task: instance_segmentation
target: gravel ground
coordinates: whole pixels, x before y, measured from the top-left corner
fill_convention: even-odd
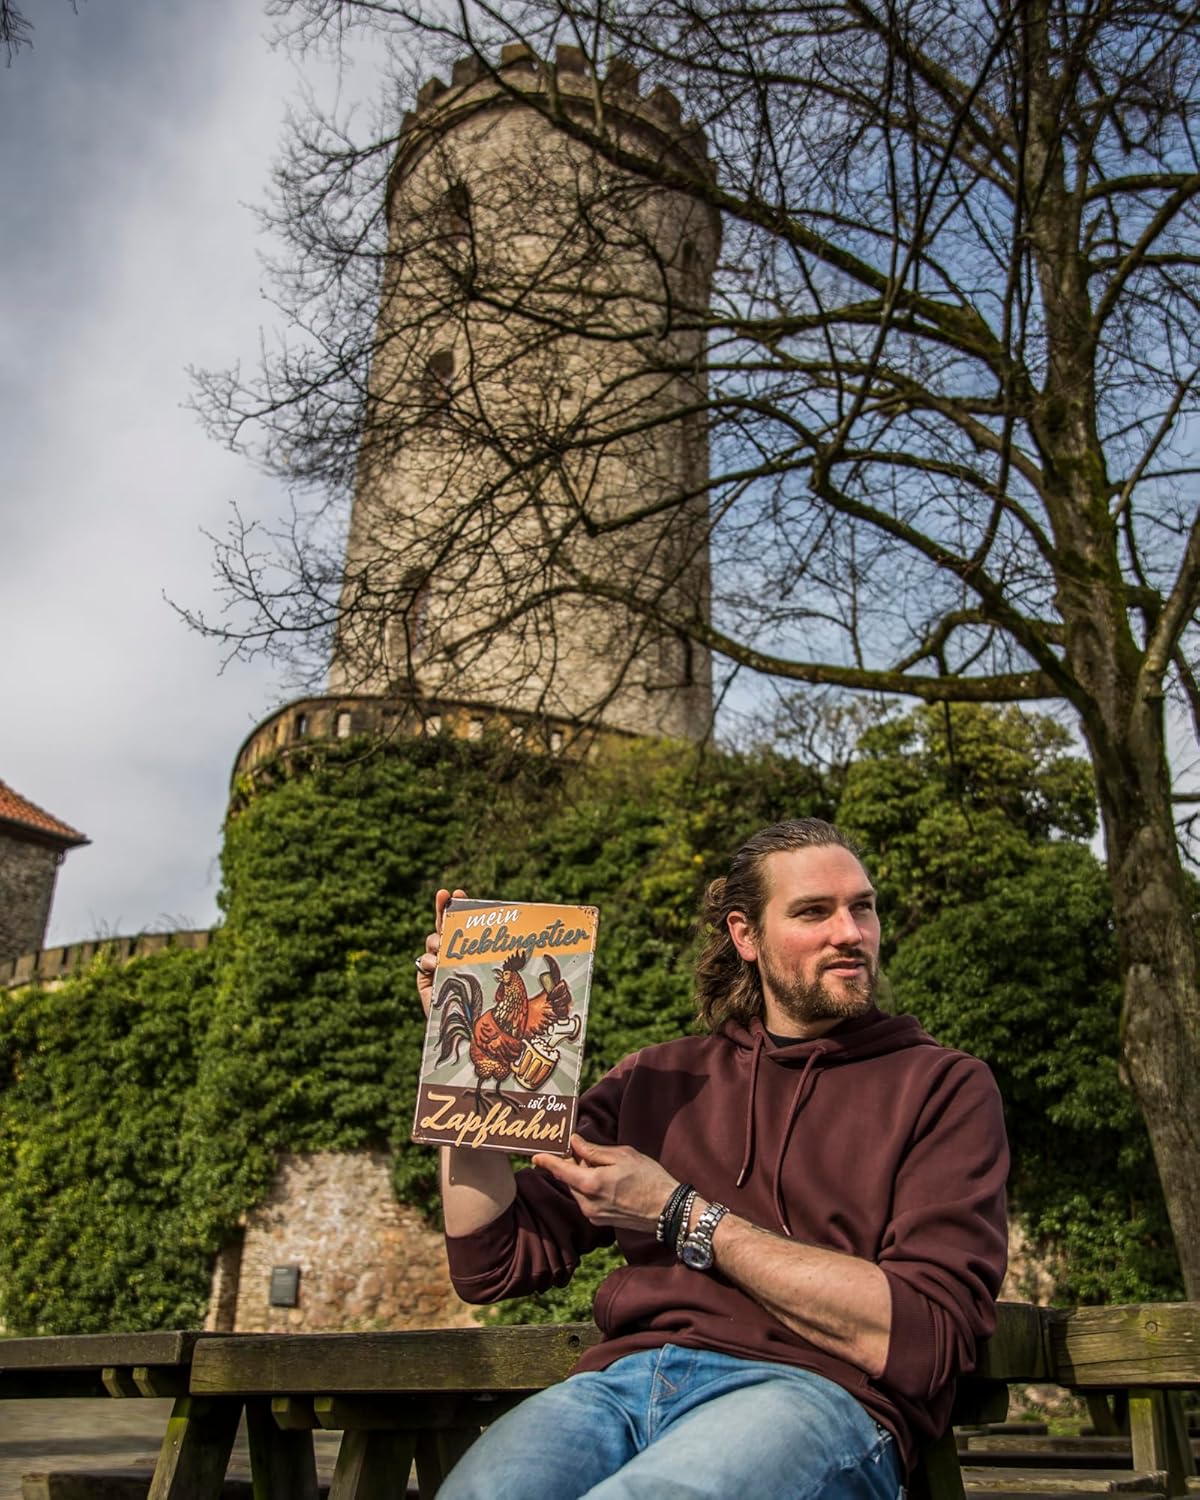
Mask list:
[[[0,1500],[21,1500],[21,1475],[36,1470],[144,1466],[152,1470],[172,1406],[170,1400],[128,1399],[32,1399],[19,1401],[0,1401]],[[331,1478],[340,1433],[316,1433],[318,1472],[323,1479]],[[244,1428],[239,1434],[230,1465],[230,1474],[249,1476],[249,1466]]]

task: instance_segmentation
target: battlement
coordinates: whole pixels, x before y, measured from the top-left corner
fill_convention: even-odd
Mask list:
[[[0,962],[0,990],[34,984],[54,986],[85,968],[102,953],[121,963],[169,949],[203,950],[209,946],[213,936],[212,929],[184,929],[174,931],[99,938],[25,954]]]
[[[515,745],[544,754],[586,758],[603,740],[630,740],[638,737],[620,729],[585,731],[573,720],[468,700],[439,697],[418,700],[401,696],[333,694],[297,699],[275,711],[252,730],[237,752],[232,775],[233,785],[279,755],[287,755],[312,744],[366,736],[380,740],[440,736],[477,740],[491,733],[505,736]]]
[[[522,102],[522,96],[553,92],[560,106],[598,120],[598,111],[605,108],[619,115],[623,124],[648,128],[711,177],[715,170],[709,159],[704,129],[693,119],[684,119],[679,98],[663,85],[656,85],[642,95],[640,71],[626,59],[614,58],[603,75],[595,73],[581,47],[558,44],[553,63],[538,56],[527,44],[516,42],[503,45],[495,64],[473,52],[453,63],[450,83],[437,76],[427,79],[417,91],[416,106],[402,117],[396,171],[407,167],[411,147],[454,124],[459,115],[484,107]]]

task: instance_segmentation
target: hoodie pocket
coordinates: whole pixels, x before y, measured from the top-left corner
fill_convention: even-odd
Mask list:
[[[598,1328],[607,1336],[612,1336],[618,1327],[618,1308],[633,1268],[627,1265],[616,1269],[602,1282],[595,1295],[593,1305],[593,1318]]]

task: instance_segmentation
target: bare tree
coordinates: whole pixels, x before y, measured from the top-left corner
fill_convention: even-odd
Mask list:
[[[291,244],[280,296],[296,334],[254,380],[208,376],[201,391],[212,424],[327,500],[303,512],[269,567],[243,532],[221,554],[227,585],[252,614],[221,629],[237,649],[355,630],[387,657],[385,619],[413,619],[425,589],[456,546],[478,559],[518,532],[510,589],[435,645],[460,664],[492,632],[527,624],[533,641],[564,601],[608,601],[650,636],[687,640],[729,666],[779,679],[958,702],[1061,700],[1075,711],[1095,769],[1125,983],[1123,1058],[1150,1130],[1190,1296],[1200,1297],[1200,1003],[1192,897],[1176,843],[1174,793],[1165,738],[1170,695],[1200,735],[1194,620],[1200,596],[1200,523],[1193,452],[1200,367],[1200,19],[1195,5],[1114,0],[842,0],[761,7],[707,0],[609,0],[596,8],[539,0],[504,8],[281,0],[276,8],[302,45],[370,26],[422,69],[460,57],[543,122],[582,237],[541,250],[538,276],[514,277],[478,234],[439,236],[427,215],[389,238],[383,199],[387,164],[428,115],[362,143],[320,120],[301,133],[280,177],[277,223]],[[341,572],[341,543],[320,518],[429,431],[420,362],[453,323],[455,370],[436,419],[460,456],[414,553],[407,519],[397,536],[416,572]],[[639,504],[610,505],[588,478],[603,461],[689,422],[706,432],[708,471],[655,477]],[[665,258],[645,215],[658,194],[720,216],[724,244],[711,294]],[[706,132],[710,160],[628,127],[633,72],[682,101],[677,143]],[[659,272],[617,287],[603,272],[632,237]],[[571,366],[595,358],[587,388],[563,401],[545,360],[557,348]],[[496,64],[500,46],[520,42],[543,60],[536,89]],[[711,563],[711,609],[681,585],[704,543]],[[425,301],[387,291],[424,254]],[[582,51],[584,87],[566,87],[558,45]],[[562,173],[582,145],[605,169]],[[491,400],[505,369],[525,397]]]
[[[0,0],[0,46],[5,50],[7,63],[11,64],[14,55],[19,52],[22,46],[31,45],[32,26],[14,0]]]

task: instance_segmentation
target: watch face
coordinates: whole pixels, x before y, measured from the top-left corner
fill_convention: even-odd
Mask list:
[[[701,1270],[707,1270],[713,1263],[712,1245],[690,1239],[684,1242],[681,1252],[680,1257],[684,1264],[692,1269]]]

